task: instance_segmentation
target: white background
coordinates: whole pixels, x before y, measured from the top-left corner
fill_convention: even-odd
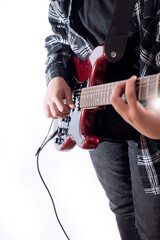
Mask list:
[[[44,47],[44,39],[50,32],[50,28],[47,17],[48,5],[48,0],[42,0],[36,1],[30,0],[26,1],[18,0],[9,1],[1,0],[0,5],[0,117],[0,192],[0,239],[5,240],[64,240],[66,239],[57,222],[55,216],[49,196],[41,182],[37,172],[35,153],[46,134],[51,121],[45,118],[43,111],[43,100],[46,90],[46,86],[44,77],[46,54]],[[113,213],[109,210],[108,201],[101,186],[97,179],[87,151],[76,148],[69,152],[58,152],[54,147],[53,142],[50,142],[41,153],[40,158],[40,168],[43,176],[54,198],[57,208],[58,213],[63,225],[71,240],[107,240],[120,240]]]

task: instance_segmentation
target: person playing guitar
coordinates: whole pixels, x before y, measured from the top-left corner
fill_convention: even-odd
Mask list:
[[[46,73],[47,89],[44,101],[45,116],[58,120],[59,134],[56,141],[57,149],[62,150],[71,148],[77,143],[80,147],[89,149],[91,159],[96,172],[110,202],[110,208],[115,214],[118,227],[122,240],[160,240],[160,185],[160,104],[159,100],[160,86],[160,0],[137,0],[134,9],[124,55],[119,61],[113,63],[108,61],[103,50],[104,41],[110,25],[117,0],[102,1],[88,0],[60,0],[58,1],[50,1],[49,10],[49,20],[52,27],[53,34],[47,37],[45,45],[48,51],[48,57],[46,63]],[[117,54],[113,51],[113,57]],[[154,104],[158,103],[157,109]]]

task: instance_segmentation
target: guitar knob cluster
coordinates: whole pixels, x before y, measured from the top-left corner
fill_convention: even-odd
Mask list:
[[[55,139],[55,143],[59,145],[63,143],[64,141],[64,139],[60,137]]]
[[[68,129],[66,128],[62,128],[62,133],[66,135],[68,134]]]
[[[59,126],[58,130],[58,134],[56,135],[59,137],[55,138],[55,143],[59,145],[60,145],[64,142],[64,138],[62,136],[69,134],[68,133],[68,129],[66,128],[60,128]]]
[[[68,133],[68,129],[66,128],[58,128],[58,136],[61,136],[69,134]]]
[[[71,117],[69,116],[66,117],[66,118],[61,121],[64,121],[66,123],[71,121]]]

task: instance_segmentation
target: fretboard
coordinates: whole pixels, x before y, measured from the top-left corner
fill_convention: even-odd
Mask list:
[[[114,88],[118,82],[113,82],[115,83],[110,83],[99,85],[83,88],[81,92],[80,101],[80,108],[89,108],[112,104],[111,103],[111,98]],[[160,97],[160,73],[158,74],[152,75],[139,78],[136,81],[136,87],[137,99],[140,101],[146,100],[154,98]]]

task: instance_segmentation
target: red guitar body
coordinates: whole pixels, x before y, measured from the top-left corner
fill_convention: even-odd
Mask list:
[[[71,110],[69,115],[64,119],[56,119],[54,126],[55,131],[58,127],[58,134],[55,139],[55,145],[56,149],[61,150],[68,150],[72,148],[77,144],[80,148],[87,149],[95,149],[99,143],[99,139],[93,135],[93,124],[94,116],[98,108],[90,109],[81,109],[79,103],[80,105],[80,92],[83,87],[89,87],[95,85],[104,84],[104,77],[106,70],[108,62],[104,52],[104,46],[102,45],[95,48],[89,57],[83,62],[79,60],[76,56],[74,56],[75,72],[73,75],[72,82],[74,86],[73,89],[71,86],[72,96],[73,100],[77,108]]]

